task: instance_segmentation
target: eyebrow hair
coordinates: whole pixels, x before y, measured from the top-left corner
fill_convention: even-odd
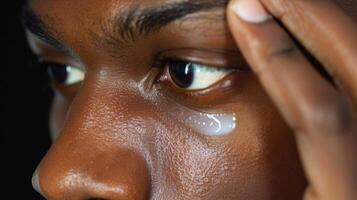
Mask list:
[[[224,8],[228,4],[229,0],[185,0],[171,3],[166,3],[162,5],[158,6],[146,7],[142,8],[138,5],[134,5],[130,7],[126,10],[115,15],[110,21],[109,25],[115,29],[111,31],[105,30],[104,29],[103,33],[107,33],[114,32],[109,38],[115,38],[115,34],[119,36],[120,40],[124,40],[126,42],[130,41],[134,41],[141,36],[147,36],[152,33],[171,23],[188,15],[193,14],[199,12],[208,11],[217,8]]]
[[[55,48],[60,51],[68,51],[66,47],[51,34],[49,32],[52,28],[45,24],[41,18],[41,17],[36,14],[32,9],[27,6],[29,5],[25,5],[22,12],[22,22],[24,27],[33,34],[36,35],[39,39]]]
[[[106,43],[112,44],[120,41],[120,43],[125,42],[134,42],[141,36],[147,36],[153,32],[156,31],[169,24],[188,15],[199,12],[208,11],[217,8],[223,8],[228,4],[229,0],[183,0],[171,3],[165,3],[158,6],[153,6],[151,7],[147,6],[143,7],[137,4],[131,6],[116,14],[110,19],[108,24],[102,25],[102,30],[104,34],[104,38],[100,37],[100,40],[104,39]],[[49,32],[55,32],[48,24],[27,5],[24,7],[22,20],[24,27],[37,36],[38,38],[61,51],[69,52],[67,48],[52,34]]]

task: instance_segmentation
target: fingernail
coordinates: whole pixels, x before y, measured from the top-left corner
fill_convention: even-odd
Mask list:
[[[250,23],[261,23],[266,21],[271,18],[271,17],[263,6],[259,1],[260,0],[234,0],[230,8],[244,21]]]

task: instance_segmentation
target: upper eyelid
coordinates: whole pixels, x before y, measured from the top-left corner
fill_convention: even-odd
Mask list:
[[[48,65],[52,63],[61,65],[65,66],[69,66],[76,69],[80,70],[85,74],[87,73],[86,69],[83,67],[79,65],[74,64],[70,64],[63,62],[52,61],[48,60],[48,61],[46,60],[42,60],[44,61],[39,61],[40,65]]]
[[[49,32],[40,18],[31,11],[26,10],[23,15],[25,15],[25,17],[23,17],[23,22],[25,30],[32,34],[37,38],[47,44],[51,46],[52,46],[59,51],[66,51],[66,48],[53,36]]]
[[[209,50],[209,51],[201,49],[172,49],[160,52],[156,59],[156,62],[161,63],[169,61],[182,61],[219,68],[229,68],[249,71],[250,69],[243,56],[237,51],[223,49],[213,50],[215,51]],[[187,51],[191,53],[181,53]],[[195,51],[192,54],[191,50]]]
[[[174,59],[174,58],[172,59],[163,59],[160,61],[163,65],[163,63],[167,64],[169,62],[184,62],[191,63],[197,65],[199,65],[199,67],[203,67],[215,69],[221,69],[234,72],[236,71],[240,71],[242,70],[236,67],[232,67],[226,66],[228,67],[222,67],[210,65],[201,63],[193,62],[192,62],[188,60],[178,59]]]
[[[64,51],[55,47],[44,40],[41,39],[32,33],[30,31],[27,36],[29,45],[32,52],[36,57],[38,60],[38,62],[54,61],[63,64],[68,63],[71,65],[80,66],[81,69],[84,68],[80,58],[74,54],[74,52],[70,53],[69,51]],[[67,60],[65,62],[61,61],[63,60]]]

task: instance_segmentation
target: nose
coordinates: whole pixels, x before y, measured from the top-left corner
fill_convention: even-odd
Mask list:
[[[57,157],[61,161],[56,161],[47,158],[40,166],[39,181],[41,185],[37,188],[47,199],[54,200],[85,200],[90,199],[113,200],[144,200],[148,199],[149,191],[149,181],[143,160],[133,152],[127,151],[122,151],[111,156],[110,161],[106,156],[100,155],[93,156],[91,159],[80,159],[81,164],[75,164],[64,157]],[[61,156],[59,155],[49,155],[52,156]]]
[[[88,200],[92,199],[111,200],[144,200],[149,199],[150,187],[150,178],[146,160],[141,150],[135,148],[140,141],[139,134],[126,127],[131,123],[129,117],[123,114],[122,106],[126,106],[123,102],[132,101],[128,99],[121,99],[119,103],[113,102],[113,97],[95,92],[93,92],[99,96],[89,97],[87,95],[77,96],[73,103],[62,132],[45,157],[40,164],[33,178],[35,187],[49,200]]]

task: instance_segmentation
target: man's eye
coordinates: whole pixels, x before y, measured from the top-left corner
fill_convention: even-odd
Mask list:
[[[198,64],[190,62],[178,61],[167,61],[166,66],[168,69],[169,74],[174,84],[181,88],[188,90],[201,90],[209,87],[213,85],[221,80],[234,71],[237,71],[237,69],[227,68],[216,67]]]
[[[53,81],[58,84],[66,86],[70,86],[79,83],[83,81],[85,77],[85,75],[84,71],[76,67],[73,67],[69,65],[67,65],[56,63],[52,63],[46,62],[48,63],[42,63],[41,65],[46,68],[48,69],[49,76],[50,76]]]

